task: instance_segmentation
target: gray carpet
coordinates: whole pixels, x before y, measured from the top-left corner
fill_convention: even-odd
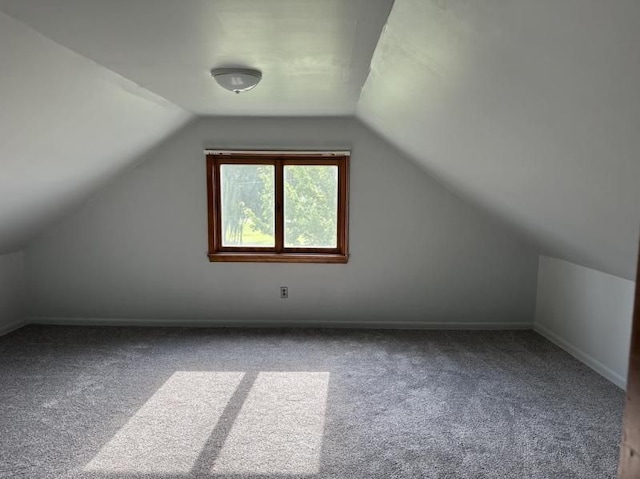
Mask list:
[[[624,392],[533,332],[285,330],[244,330],[45,327],[29,326],[0,339],[0,478],[136,479],[149,478],[541,478],[614,478],[617,466]]]

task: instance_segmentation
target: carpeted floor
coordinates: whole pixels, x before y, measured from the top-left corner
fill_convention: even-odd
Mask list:
[[[533,332],[286,330],[246,330],[47,327],[29,326],[0,339],[0,478],[136,479],[149,478],[477,478],[592,479],[616,477],[624,392]]]

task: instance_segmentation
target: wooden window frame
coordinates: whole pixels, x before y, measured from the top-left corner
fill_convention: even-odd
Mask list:
[[[208,257],[210,262],[323,263],[347,263],[349,258],[348,249],[348,209],[349,187],[349,166],[350,154],[346,152],[327,153],[307,152],[270,152],[228,151],[218,152],[206,151],[208,207]],[[274,203],[275,219],[275,247],[258,247],[224,246],[222,242],[220,185],[220,168],[221,164],[240,164],[273,165],[275,169],[275,199]],[[334,165],[338,167],[337,248],[300,248],[284,247],[284,169],[285,165]]]

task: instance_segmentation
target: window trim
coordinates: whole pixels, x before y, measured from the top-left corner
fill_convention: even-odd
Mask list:
[[[220,151],[206,150],[208,217],[208,257],[210,262],[325,263],[348,263],[348,246],[349,161],[350,152],[332,152],[240,151],[226,150]],[[221,220],[220,175],[220,164],[260,164],[275,165],[275,247],[253,247],[223,246],[222,241]],[[284,246],[284,166],[289,164],[304,165],[334,165],[338,167],[338,193],[337,248],[293,248]]]

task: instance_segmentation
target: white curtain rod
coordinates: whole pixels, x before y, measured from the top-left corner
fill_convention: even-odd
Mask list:
[[[219,150],[207,149],[203,152],[208,155],[276,155],[281,154],[301,156],[310,155],[316,156],[319,155],[330,157],[335,156],[350,156],[351,152],[346,150],[342,151],[335,150],[325,151],[303,150],[297,151],[299,150]]]

